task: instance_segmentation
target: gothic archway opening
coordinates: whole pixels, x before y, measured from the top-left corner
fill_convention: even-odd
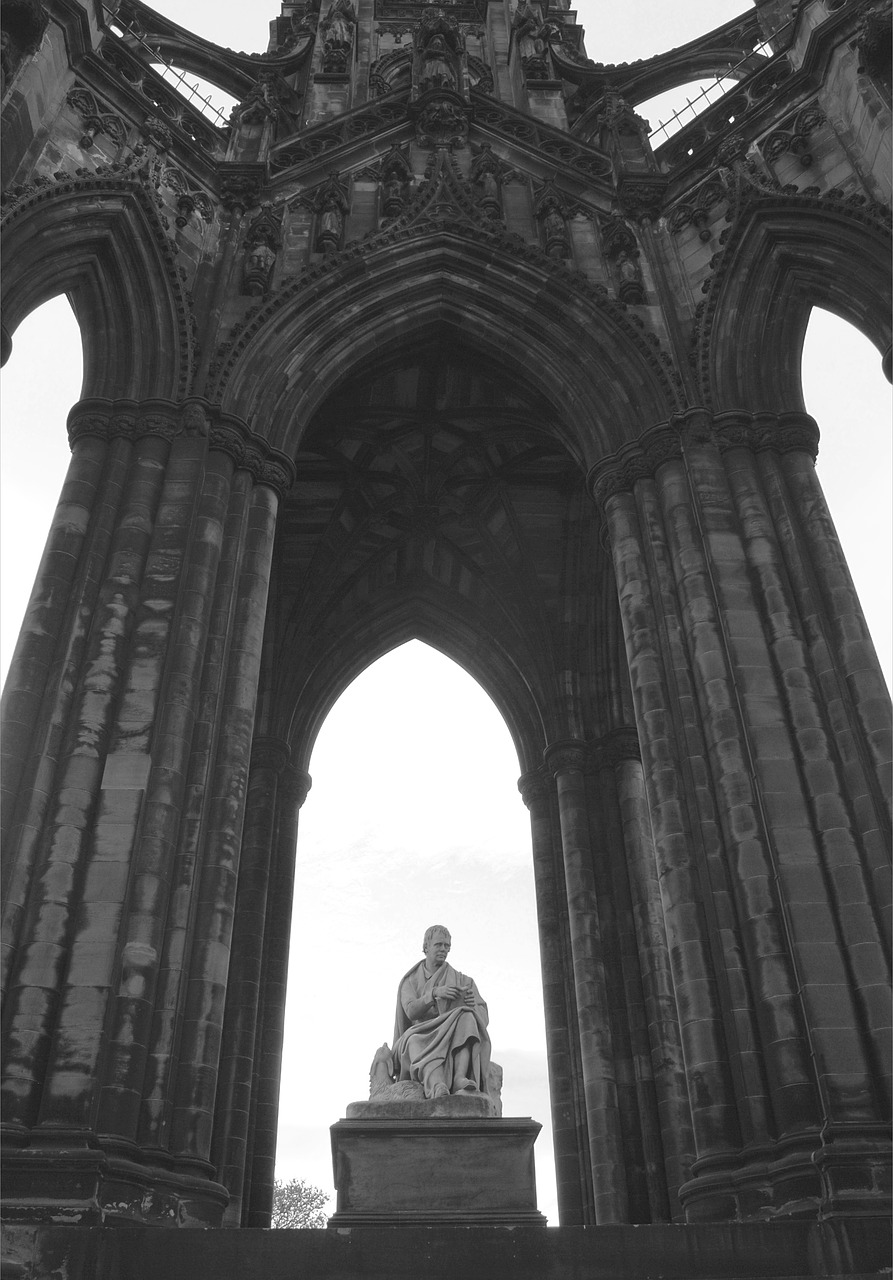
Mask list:
[[[70,457],[65,431],[66,413],[78,399],[83,376],[83,356],[80,331],[72,308],[66,296],[57,296],[32,311],[18,327],[9,361],[0,376],[4,427],[0,444],[0,577],[3,583],[3,607],[0,611],[0,681],[2,685],[16,643]],[[52,376],[47,376],[48,362],[52,363]]]
[[[893,473],[893,438],[890,433],[891,388],[880,367],[874,344],[851,323],[817,306],[811,312],[803,348],[802,367],[803,392],[807,410],[815,417],[821,432],[817,470],[888,685],[893,685],[893,644],[891,586],[893,576],[893,516],[891,512],[890,478]],[[846,378],[841,378],[840,369],[846,369]]]
[[[589,853],[564,877],[550,749],[570,743],[572,756],[553,767],[576,770],[576,749],[634,731],[613,578],[582,468],[561,441],[568,435],[551,404],[536,388],[536,370],[519,379],[447,328],[379,355],[346,375],[302,432],[295,484],[280,509],[267,618],[239,888],[257,885],[266,840],[278,845],[266,893],[265,920],[237,916],[233,950],[238,957],[262,927],[265,953],[244,961],[247,992],[259,980],[262,1008],[246,1020],[234,1004],[226,1015],[234,1031],[255,1035],[261,1060],[277,1054],[285,978],[282,962],[295,869],[294,842],[317,733],[342,691],[371,663],[407,640],[420,638],[456,661],[485,688],[509,730],[531,815],[540,806],[534,853],[541,976],[549,1052],[551,1100],[562,1221],[587,1221],[591,1157],[576,1006],[570,994],[577,980],[586,1003],[589,966],[609,969],[600,1035],[613,1037],[623,1131],[629,1141],[629,1193],[636,1221],[651,1216],[642,1131],[654,1100],[628,1067],[636,1051],[624,981],[636,984],[630,889],[619,863],[625,838],[612,754],[587,777],[595,821],[614,851],[596,870]],[[231,1202],[232,1221],[253,1222],[273,1172],[266,1134],[255,1124],[242,1198]],[[374,1050],[390,1032],[393,975],[387,973],[382,1001],[390,1016],[369,1043],[351,1045],[363,1082]],[[605,958],[586,956],[597,928],[590,893],[579,886],[594,875],[602,879]],[[229,1079],[218,1095],[218,1114],[226,1125],[229,1090],[237,1086],[239,1047],[224,1031]],[[275,1119],[278,1078],[257,1081],[258,1108]],[[230,1187],[240,1181],[236,1158],[229,1167],[223,1139],[216,1156]],[[475,887],[447,879],[444,890],[475,901]],[[500,789],[517,806],[517,774]],[[311,1052],[316,1032],[302,1028],[304,1053]],[[457,929],[457,953],[475,945]],[[582,1017],[597,1020],[586,1004]],[[353,804],[348,788],[340,803]]]
[[[539,956],[528,816],[516,788],[518,760],[501,716],[480,686],[443,655],[416,641],[398,647],[366,669],[342,694],[317,736],[310,762],[313,787],[302,810],[290,952],[277,1158],[279,1177],[302,1177],[328,1188],[332,1182],[328,1126],[343,1114],[347,1102],[367,1097],[369,1064],[379,1044],[391,1041],[397,980],[419,953],[425,925],[443,920],[452,931],[456,964],[474,975],[490,1010],[494,1056],[506,1073],[503,1097],[505,1115],[532,1115],[544,1125],[536,1150],[539,1205],[552,1222],[557,1222]],[[308,1028],[324,1029],[327,1069],[307,1046]]]

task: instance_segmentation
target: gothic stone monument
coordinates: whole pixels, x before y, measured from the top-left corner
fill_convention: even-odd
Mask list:
[[[474,981],[447,962],[452,940],[445,926],[431,926],[424,936],[424,960],[413,965],[398,986],[393,1046],[378,1049],[370,1073],[370,1100],[348,1104],[347,1117],[332,1127],[334,1179],[339,1201],[329,1226],[408,1225],[545,1225],[545,1218],[537,1212],[533,1146],[541,1126],[530,1119],[503,1119],[500,1099],[502,1071],[491,1059],[487,1008]]]
[[[532,831],[560,1216],[565,1228],[647,1226],[666,1261],[672,1227],[695,1239],[763,1241],[749,1252],[798,1272],[779,1242],[838,1232],[838,1269],[851,1268],[889,1210],[889,700],[814,467],[819,427],[804,410],[798,359],[810,308],[819,304],[856,324],[890,368],[890,0],[762,0],[689,45],[626,66],[592,60],[568,0],[284,1],[265,53],[233,53],[130,0],[12,0],[2,8],[3,354],[26,314],[59,292],[71,298],[84,341],[84,392],[67,419],[72,459],[5,690],[3,754],[3,1188],[5,1221],[40,1236],[42,1223],[263,1227],[271,1208],[287,943],[298,823],[315,732],[343,688],[369,662],[411,636],[436,644],[476,677],[501,709],[517,747]],[[733,88],[670,139],[652,138],[635,105],[671,86],[716,73]],[[216,83],[239,102],[230,119],[206,117],[154,69],[161,59]]]

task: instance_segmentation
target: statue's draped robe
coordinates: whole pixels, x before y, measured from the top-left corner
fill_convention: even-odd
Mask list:
[[[426,1098],[431,1096],[430,1075],[442,1065],[447,1086],[452,1092],[453,1084],[454,1051],[466,1044],[472,1049],[469,1076],[481,1092],[486,1092],[491,1047],[487,1030],[488,1010],[473,980],[445,963],[428,978],[423,961],[413,967],[401,980],[398,991],[393,1048],[394,1065],[398,1080],[412,1080],[422,1083]],[[420,999],[431,1000],[433,988],[444,986],[471,987],[474,1001],[471,1008],[458,999],[452,1000],[436,999],[437,1015],[412,1023],[406,1008],[407,1004]]]

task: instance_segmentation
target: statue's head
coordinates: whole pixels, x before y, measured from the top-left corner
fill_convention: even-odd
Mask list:
[[[444,962],[449,952],[451,945],[451,936],[445,926],[435,925],[428,928],[425,933],[423,943],[423,952],[428,960],[435,961],[438,965]]]

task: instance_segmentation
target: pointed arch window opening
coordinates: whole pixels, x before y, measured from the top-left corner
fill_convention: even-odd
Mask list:
[[[893,437],[890,432],[891,388],[881,369],[876,348],[853,324],[816,306],[809,317],[803,348],[801,371],[805,409],[816,419],[821,434],[816,468],[888,686],[893,688],[893,589],[893,504],[890,485],[893,474]]]
[[[16,329],[9,360],[3,370],[0,391],[4,423],[0,442],[0,577],[4,604],[0,612],[0,687],[5,680],[69,462],[70,455],[65,429],[67,414],[80,397],[84,365],[82,339],[74,311],[66,295],[58,295],[31,312]],[[53,374],[47,377],[49,361]]]
[[[347,687],[330,710],[314,744],[310,765],[313,786],[301,812],[286,1010],[276,1177],[302,1177],[327,1189],[332,1185],[328,1127],[344,1115],[347,1103],[368,1097],[368,1070],[376,1049],[391,1038],[398,979],[420,954],[426,926],[441,922],[451,930],[455,963],[474,976],[489,1007],[494,1056],[506,1073],[503,1100],[506,1115],[533,1115],[543,1126],[536,1153],[539,1208],[557,1222],[540,966],[528,816],[517,790],[518,761],[506,724],[482,687],[453,661],[420,641],[409,641],[372,663]],[[307,1048],[328,1021],[329,1067]]]

